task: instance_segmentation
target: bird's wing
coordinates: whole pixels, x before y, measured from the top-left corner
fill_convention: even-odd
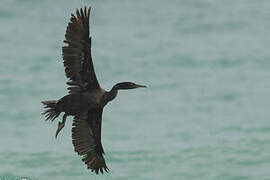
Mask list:
[[[73,93],[80,92],[87,90],[92,90],[100,88],[94,69],[91,54],[91,37],[89,37],[89,27],[90,7],[88,10],[85,6],[84,10],[81,8],[80,10],[76,9],[76,16],[73,14],[71,14],[71,18],[66,30],[64,43],[68,44],[62,47],[62,53],[65,69],[66,76],[70,80],[67,82],[69,93]]]
[[[108,172],[108,168],[103,157],[104,151],[101,142],[101,128],[102,112],[102,108],[98,108],[98,109],[91,110],[79,116],[74,118],[72,130],[72,139],[75,151],[76,152],[80,155],[83,156],[82,161],[87,165],[88,169],[90,169],[96,173],[97,175],[99,172],[103,173],[104,169],[107,173]]]

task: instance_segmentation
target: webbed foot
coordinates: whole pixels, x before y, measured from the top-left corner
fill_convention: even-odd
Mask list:
[[[64,114],[62,122],[60,122],[59,121],[58,126],[55,137],[56,139],[58,135],[65,125],[67,115],[65,114]]]

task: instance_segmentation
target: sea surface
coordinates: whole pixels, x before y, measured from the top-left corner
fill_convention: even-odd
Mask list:
[[[84,180],[89,179],[106,180],[270,180],[270,10],[270,0],[264,0],[138,0],[1,0],[0,13],[0,180]],[[100,175],[95,175],[89,171],[74,150],[71,137],[72,117],[68,118],[66,126],[56,140],[54,137],[59,119],[53,122],[46,122],[41,114],[43,110],[40,101],[58,99],[67,94],[65,77],[61,54],[65,30],[71,14],[78,8],[85,5],[92,6],[91,19],[92,53],[96,73],[101,86],[108,91],[116,82],[129,81],[147,85],[148,89],[139,89],[119,92],[118,97],[106,106],[103,112],[102,142],[106,153],[106,161],[111,173]]]

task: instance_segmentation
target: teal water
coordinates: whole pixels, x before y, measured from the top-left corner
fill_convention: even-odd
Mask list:
[[[270,89],[270,50],[270,1],[234,0],[221,1],[215,0],[173,0],[169,1],[155,0],[134,1],[106,0],[81,1],[77,0],[42,1],[32,0],[2,0],[0,8],[0,55],[1,59],[0,72],[0,113],[1,117],[0,136],[0,179],[28,179],[45,180],[100,179],[131,180],[135,179],[206,180],[239,180],[270,179],[270,97],[269,93]],[[110,174],[96,176],[88,171],[78,155],[74,153],[71,138],[71,117],[56,141],[53,137],[58,123],[45,122],[41,115],[42,109],[40,100],[57,99],[66,94],[66,79],[61,59],[61,48],[65,30],[71,12],[85,4],[92,5],[91,32],[93,39],[93,58],[96,71],[100,83],[108,91],[116,82],[128,80],[148,85],[147,89],[120,92],[118,98],[106,107],[103,114],[103,143]]]

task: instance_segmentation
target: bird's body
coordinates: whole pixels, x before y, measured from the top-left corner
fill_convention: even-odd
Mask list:
[[[57,104],[61,109],[62,112],[64,112],[69,115],[75,115],[79,113],[81,111],[87,110],[87,109],[102,108],[104,107],[103,104],[105,92],[104,89],[100,89],[102,88],[88,92],[87,92],[72,94],[67,95],[60,99]]]
[[[89,100],[88,100],[86,95],[79,93],[77,94],[72,94],[64,96],[64,97],[57,101],[57,104],[56,104],[59,110],[60,111],[65,113],[65,114],[74,116],[75,115],[85,111],[85,110],[89,109],[92,104],[93,107],[93,104],[89,102],[91,101]],[[95,102],[94,106],[97,106]]]
[[[101,142],[101,127],[103,107],[117,96],[118,90],[125,89],[132,89],[145,86],[129,82],[124,82],[114,85],[110,91],[105,91],[99,84],[94,69],[91,54],[91,37],[89,37],[89,25],[90,9],[85,8],[76,11],[76,16],[72,14],[66,32],[64,41],[67,45],[62,48],[63,58],[66,75],[69,80],[67,83],[69,92],[69,94],[58,100],[42,101],[46,109],[43,114],[46,116],[46,120],[54,120],[62,113],[64,112],[63,121],[58,123],[58,128],[56,132],[56,137],[65,124],[67,116],[74,116],[72,131],[72,140],[75,152],[84,157],[82,159],[88,168],[97,173],[103,173],[103,170],[108,171],[105,161],[103,157],[104,151]]]

